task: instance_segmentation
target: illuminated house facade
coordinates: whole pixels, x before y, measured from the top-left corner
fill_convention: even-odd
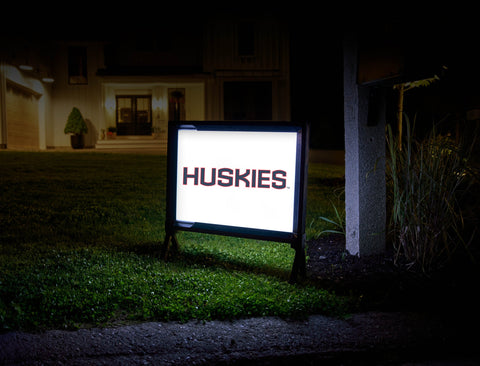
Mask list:
[[[21,38],[0,38],[4,46],[0,54],[0,146],[4,148],[41,149],[70,147],[70,137],[63,132],[68,115],[74,106],[79,108],[90,130],[85,137],[85,147],[107,148],[120,147],[145,147],[166,149],[168,120],[290,120],[289,40],[287,26],[276,19],[244,19],[223,17],[188,26],[163,25],[132,32],[127,31],[78,40],[65,36],[61,39],[40,39],[28,42]]]

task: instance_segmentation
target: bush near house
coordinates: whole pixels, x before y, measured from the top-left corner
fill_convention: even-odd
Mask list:
[[[86,123],[81,113],[77,107],[73,107],[68,117],[64,130],[64,134],[69,134],[79,135],[88,133],[88,128]]]
[[[257,241],[192,233],[179,233],[180,253],[168,263],[158,257],[164,236],[166,169],[166,158],[157,156],[90,153],[80,154],[52,152],[33,153],[21,152],[1,152],[0,157],[0,203],[0,304],[0,330],[25,329],[70,328],[145,320],[229,319],[238,317],[272,315],[291,317],[317,313],[333,315],[347,312],[349,299],[306,284],[290,285],[288,279],[295,254],[288,244]],[[330,201],[332,187],[325,184],[343,176],[343,168],[312,164],[309,180],[309,237],[324,229],[322,220],[312,218],[332,215]]]

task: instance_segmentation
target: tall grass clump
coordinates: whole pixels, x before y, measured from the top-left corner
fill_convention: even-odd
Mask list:
[[[449,136],[441,136],[434,127],[422,140],[414,138],[413,129],[406,118],[406,137],[399,147],[398,136],[393,136],[390,126],[387,127],[387,143],[389,155],[387,159],[387,188],[390,213],[390,231],[394,252],[394,259],[397,264],[404,263],[409,267],[428,274],[445,266],[460,247],[469,245],[463,231],[464,221],[460,202],[472,185],[473,175],[469,164],[473,145],[462,142],[457,142]]]

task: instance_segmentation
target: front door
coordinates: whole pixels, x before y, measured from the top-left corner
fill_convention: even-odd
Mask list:
[[[117,136],[136,135],[151,135],[152,129],[151,96],[147,95],[140,95],[134,96],[116,96],[116,116]]]

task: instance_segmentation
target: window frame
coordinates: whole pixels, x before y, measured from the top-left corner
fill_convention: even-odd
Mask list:
[[[68,85],[88,85],[88,68],[87,47],[83,46],[68,46],[67,61]]]
[[[152,95],[116,95],[115,98],[116,103],[115,104],[115,113],[116,123],[136,123],[134,124],[141,123],[148,123],[153,124],[152,111]],[[128,122],[119,122],[119,106],[118,99],[120,98],[131,98],[131,108],[132,114],[131,112],[132,119]],[[138,111],[137,106],[137,98],[149,98],[149,105],[148,114],[149,118],[148,122],[138,122],[137,115]]]

